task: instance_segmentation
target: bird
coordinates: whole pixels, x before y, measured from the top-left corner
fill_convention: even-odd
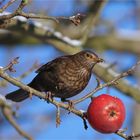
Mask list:
[[[84,50],[72,55],[69,55],[61,56],[47,63],[42,66],[36,71],[37,75],[36,74],[35,78],[27,85],[37,90],[45,93],[49,92],[51,93],[53,97],[57,97],[64,101],[68,98],[72,97],[80,93],[87,85],[90,79],[92,72],[93,67],[98,63],[105,61],[101,58],[99,58],[97,54],[92,51],[88,50]],[[20,102],[28,98],[29,97],[29,93],[28,92],[23,90],[24,89],[19,89],[15,91],[10,93],[5,96],[6,98],[15,102]]]

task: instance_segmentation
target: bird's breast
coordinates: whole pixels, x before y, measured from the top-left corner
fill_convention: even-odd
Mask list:
[[[87,84],[89,80],[90,76],[90,75],[87,69],[83,68],[78,68],[78,67],[76,68],[72,67],[68,67],[62,72],[64,73],[61,73],[59,85],[59,89],[66,88],[71,89],[71,91],[77,90],[78,91],[84,89]]]

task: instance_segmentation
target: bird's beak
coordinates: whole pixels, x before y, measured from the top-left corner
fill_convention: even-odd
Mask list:
[[[101,58],[97,58],[97,63],[104,62],[106,62]]]

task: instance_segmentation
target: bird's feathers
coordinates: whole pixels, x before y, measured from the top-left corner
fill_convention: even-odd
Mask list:
[[[59,62],[60,66],[62,62],[63,63],[65,60],[66,59],[70,58],[67,56],[62,56],[60,57],[55,59],[43,65],[37,70],[36,69],[36,73],[42,72],[45,71],[53,71],[54,68],[57,68]]]

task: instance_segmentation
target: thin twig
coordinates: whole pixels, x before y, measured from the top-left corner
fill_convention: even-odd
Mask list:
[[[5,71],[10,70],[8,71],[15,72],[14,68],[13,70],[13,65],[18,63],[18,61],[19,57],[17,57],[15,58],[5,67],[2,69]]]
[[[4,15],[0,16],[0,20],[8,20],[12,18],[17,16],[21,16],[27,18],[27,19],[31,18],[38,19],[46,19],[56,21],[54,22],[59,23],[59,20],[68,20],[70,21],[77,26],[78,25],[80,24],[81,20],[81,18],[85,16],[85,15],[79,13],[75,15],[68,17],[56,17],[46,16],[38,15],[29,13],[25,13],[21,10],[28,4],[28,1],[24,0],[21,0],[21,2],[17,9],[12,13],[7,15]],[[5,5],[4,9],[6,8],[16,0],[12,0],[6,5]],[[3,9],[2,10],[3,12]]]
[[[37,61],[36,61],[31,68],[22,74],[18,77],[16,78],[19,80],[20,80],[26,77],[34,70],[40,67],[39,66],[39,65]],[[8,83],[8,81],[7,81],[3,79],[3,80],[0,81],[0,87],[6,87]],[[14,71],[15,71],[15,70],[14,69]]]
[[[117,135],[125,139],[127,139],[127,136],[124,132],[126,131],[118,130],[116,133]]]
[[[85,31],[81,40],[82,41],[82,45],[84,45],[86,42],[89,36],[89,34],[95,25],[97,21],[98,17],[99,18],[101,11],[106,3],[107,3],[108,0],[102,0],[100,1],[96,0],[94,1],[93,2],[92,7],[93,11],[89,14],[88,19],[87,27]]]
[[[43,19],[52,20],[56,22],[57,23],[59,23],[59,19],[58,21],[59,17],[57,18],[48,16],[38,15],[30,13],[19,12],[18,15],[18,16],[22,16],[28,19],[30,18],[34,19],[32,18],[37,19]]]
[[[10,0],[9,2],[0,9],[0,13],[2,13],[5,9],[6,11],[6,8],[10,6],[10,5],[16,1],[17,0]]]
[[[16,16],[20,16],[24,17],[28,19],[30,18],[31,20],[31,18],[34,19],[45,19],[55,21],[57,23],[59,23],[60,20],[70,20],[73,24],[77,26],[78,25],[80,24],[81,20],[81,19],[84,15],[78,13],[78,14],[68,17],[54,17],[48,16],[38,15],[31,13],[27,13],[20,11],[16,10],[15,12],[7,15],[0,16],[0,20],[7,20],[12,18]]]
[[[31,136],[30,136],[22,130],[19,126],[15,121],[13,117],[13,114],[10,108],[6,107],[3,107],[2,110],[2,112],[5,117],[9,122],[17,131],[20,135],[29,140],[33,140]]]
[[[31,68],[22,74],[18,77],[16,78],[19,80],[20,80],[26,77],[32,72],[34,72],[32,71],[38,68],[39,68],[40,64],[36,61]]]
[[[134,140],[134,138],[136,138],[140,137],[140,134],[134,134],[134,133],[131,135],[129,135],[125,134],[125,130],[118,130],[116,133],[117,135],[125,139],[126,140]]]
[[[2,111],[2,112],[5,117],[9,122],[17,131],[20,135],[29,140],[32,140],[32,138],[22,130],[21,129],[17,123],[15,121],[13,117],[13,116],[15,113],[16,112],[12,111],[11,104],[6,100],[4,96],[0,95],[0,107]]]

